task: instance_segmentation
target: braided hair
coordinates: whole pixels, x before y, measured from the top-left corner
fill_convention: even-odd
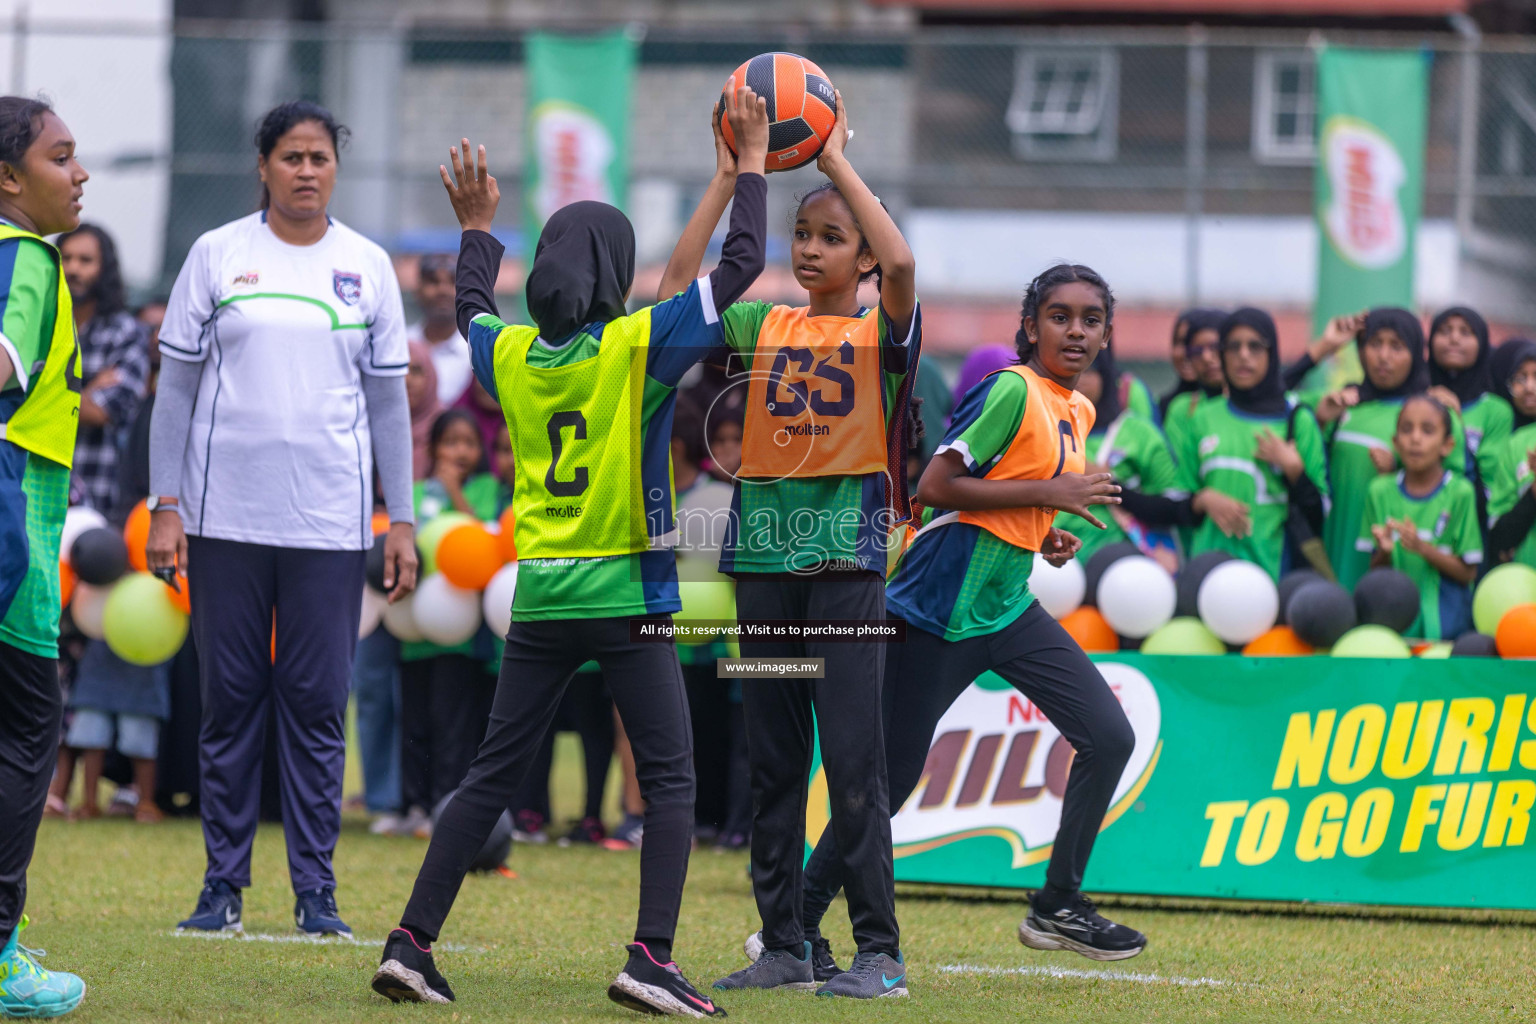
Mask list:
[[[1027,337],[1026,321],[1038,318],[1040,309],[1054,289],[1066,283],[1081,282],[1097,288],[1101,293],[1104,302],[1106,324],[1113,322],[1114,298],[1109,286],[1102,276],[1087,266],[1062,262],[1049,267],[1035,278],[1026,289],[1022,303],[1020,324],[1015,339],[1020,364],[1028,363],[1035,353],[1036,344]]]

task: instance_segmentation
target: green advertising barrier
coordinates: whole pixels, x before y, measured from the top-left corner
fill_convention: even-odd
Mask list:
[[[1527,846],[1536,785],[1536,670],[1531,662],[1460,659],[1450,661],[1148,656],[1125,654],[1094,657],[1132,722],[1137,741],[1098,840],[1083,887],[1090,891],[1196,897],[1468,907],[1536,908],[1536,841]],[[892,822],[897,880],[1010,887],[1042,885],[1073,751],[1041,713],[1002,680],[989,674],[963,694],[936,728],[923,779]],[[826,821],[825,783],[817,766],[808,836],[818,836]]]

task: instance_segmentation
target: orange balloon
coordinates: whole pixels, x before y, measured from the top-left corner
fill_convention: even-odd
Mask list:
[[[69,562],[61,558],[59,565],[59,571],[61,602],[61,607],[67,607],[75,589],[77,578]]]
[[[1252,641],[1242,649],[1242,654],[1250,656],[1288,656],[1305,655],[1314,653],[1314,648],[1299,638],[1289,626],[1276,626]]]
[[[1509,609],[1500,620],[1495,635],[1496,647],[1502,658],[1536,658],[1536,604],[1522,604]]]
[[[453,527],[442,539],[437,549],[437,569],[454,586],[467,590],[482,590],[504,563],[499,540],[476,521]]]
[[[507,562],[517,560],[514,529],[515,525],[515,517],[513,508],[509,505],[502,513],[499,520],[500,528],[498,539],[503,559]]]
[[[189,583],[188,579],[182,575],[177,575],[177,582],[180,590],[172,588],[169,594],[172,603],[186,614],[191,615]]]
[[[372,532],[374,536],[382,535],[389,531],[390,523],[388,513],[384,511],[377,511],[372,515],[371,526]]]
[[[1115,631],[1096,608],[1082,606],[1060,619],[1060,624],[1086,653],[1119,651],[1119,639]]]
[[[135,571],[148,572],[146,549],[151,520],[151,515],[145,500],[141,500],[132,509],[126,521],[124,529],[124,537],[130,565]]]

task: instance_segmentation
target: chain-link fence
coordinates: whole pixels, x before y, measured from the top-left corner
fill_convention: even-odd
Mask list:
[[[876,190],[902,218],[922,262],[925,294],[1014,297],[1029,269],[1054,257],[1101,252],[1118,266],[1117,288],[1128,298],[1166,306],[1191,301],[1254,301],[1303,310],[1311,301],[1316,245],[1311,223],[1316,128],[1315,35],[1189,30],[928,30],[887,38],[789,38],[767,28],[747,39],[649,34],[643,38],[633,97],[630,210],[637,224],[642,263],[662,261],[713,166],[707,115],[728,70],[759,51],[788,48],[818,61],[844,93],[857,137],[849,153]],[[448,145],[463,135],[486,144],[504,193],[502,222],[516,241],[526,89],[522,37],[514,31],[441,31],[426,27],[369,31],[178,22],[169,46],[170,130],[164,157],[168,183],[161,281],[173,275],[191,241],[202,231],[250,210],[256,198],[252,129],[259,113],[280,100],[302,96],[327,104],[354,129],[334,207],[336,214],[399,253],[453,247],[453,224],[436,173]],[[1511,325],[1536,324],[1536,42],[1451,37],[1330,37],[1329,41],[1424,48],[1432,64],[1419,265],[1419,300],[1426,305],[1464,298]],[[812,171],[773,178],[775,248],[784,245],[792,192],[814,182]]]

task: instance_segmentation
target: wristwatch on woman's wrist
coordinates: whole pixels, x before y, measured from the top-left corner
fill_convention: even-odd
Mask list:
[[[171,509],[176,507],[179,503],[177,497],[152,495],[146,499],[146,507],[151,513],[163,509]]]

